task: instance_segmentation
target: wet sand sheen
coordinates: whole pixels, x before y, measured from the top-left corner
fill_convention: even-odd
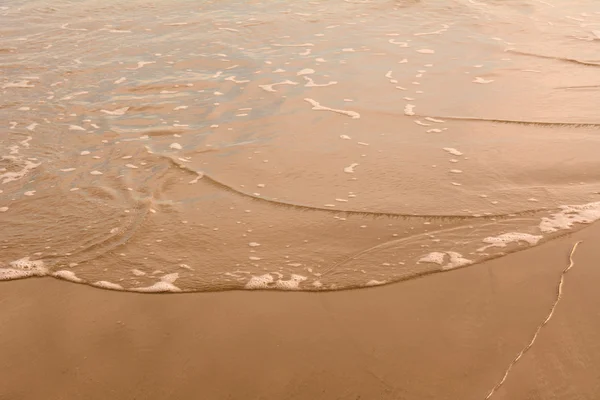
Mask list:
[[[4,298],[0,305],[0,349],[4,355],[0,362],[0,392],[6,399],[43,397],[51,400],[71,397],[128,399],[140,396],[147,399],[186,398],[200,393],[207,398],[322,399],[485,399],[518,354],[525,348],[557,299],[557,289],[575,243],[582,241],[573,256],[574,267],[565,275],[562,295],[549,322],[540,331],[533,345],[514,366],[503,385],[493,394],[492,399],[595,399],[600,351],[598,344],[598,269],[594,267],[600,256],[596,243],[600,237],[600,225],[594,225],[573,235],[467,269],[374,289],[317,294],[303,293],[236,292],[182,295],[141,295],[103,291],[44,278],[0,283]]]

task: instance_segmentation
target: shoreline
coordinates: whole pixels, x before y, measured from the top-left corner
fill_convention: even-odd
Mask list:
[[[322,292],[235,291],[168,294],[157,296],[130,292],[102,291],[49,278],[24,279],[0,284],[0,372],[4,378],[0,384],[0,399],[128,399],[203,398],[248,399],[485,399],[546,317],[556,297],[556,289],[574,243],[583,240],[574,256],[574,267],[565,276],[562,297],[551,320],[541,330],[532,348],[515,364],[507,378],[491,399],[593,399],[597,391],[600,361],[598,296],[595,283],[600,273],[593,268],[600,256],[594,245],[600,238],[600,223],[541,245],[455,271],[366,289]]]

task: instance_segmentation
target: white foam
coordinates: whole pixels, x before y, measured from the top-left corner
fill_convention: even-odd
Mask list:
[[[300,275],[295,274],[291,274],[290,279],[286,280],[280,279],[275,280],[271,274],[266,274],[258,276],[252,276],[245,286],[245,289],[255,290],[258,289],[268,289],[291,290],[298,290],[301,282],[305,281],[307,277]]]
[[[316,71],[312,69],[308,68],[304,69],[303,69],[296,74],[299,76],[314,74]]]
[[[85,131],[86,129],[80,126],[76,125],[69,125],[69,130],[80,131]]]
[[[17,269],[7,268],[0,268],[0,281],[5,280],[11,280],[24,278],[34,276],[43,276],[43,274],[37,273],[34,271],[26,271]]]
[[[405,48],[409,47],[407,42],[396,41],[395,39],[389,39],[388,42],[392,44],[397,45],[400,47]]]
[[[148,293],[152,293],[173,292],[181,292],[182,290],[176,286],[170,283],[160,281],[150,286],[146,287],[135,288],[131,289],[132,291]]]
[[[344,168],[344,172],[347,173],[353,173],[355,172],[354,169],[356,167],[360,164],[357,163],[354,163],[349,166]]]
[[[360,118],[360,114],[356,112],[331,108],[323,106],[318,102],[314,100],[309,98],[305,98],[304,100],[312,105],[312,109],[314,110],[321,111],[329,111],[349,116],[353,119],[357,119]]]
[[[346,135],[340,135],[340,138],[346,140],[351,140],[351,137],[350,137]]]
[[[325,87],[335,85],[339,82],[336,81],[329,81],[328,83],[320,84],[315,83],[313,79],[307,76],[304,76],[304,78],[307,82],[305,85],[305,87]]]
[[[83,282],[83,280],[77,277],[74,272],[67,270],[61,270],[54,272],[52,275],[59,278],[70,281],[78,283]]]
[[[12,88],[32,88],[36,86],[31,84],[29,80],[20,80],[22,81],[11,82],[7,83],[2,86],[3,89]]]
[[[94,285],[94,286],[106,289],[115,290],[123,290],[123,288],[121,285],[106,281],[98,281],[92,284]]]
[[[431,49],[420,49],[416,51],[422,54],[431,54],[435,53],[435,51]]]
[[[1,266],[4,265],[0,263],[0,280],[8,280],[17,279],[35,276],[43,276],[47,275],[48,271],[43,261],[41,260],[31,260],[28,256],[23,258],[9,263],[8,269]]]
[[[171,149],[181,150],[182,148],[182,146],[178,143],[172,143],[170,146]]]
[[[495,81],[493,80],[487,80],[483,78],[479,77],[474,77],[476,78],[472,81],[475,83],[482,84],[487,84]]]
[[[106,114],[116,116],[121,116],[125,114],[129,109],[129,107],[124,107],[111,111],[102,109],[100,111]]]
[[[299,288],[300,283],[308,279],[307,278],[307,277],[301,275],[295,274],[291,274],[291,276],[289,280],[282,280],[280,279],[275,282],[275,286],[277,289],[284,290],[298,290]]]
[[[97,175],[95,176],[102,175],[103,175],[103,173],[99,171],[95,170],[90,172],[91,175]]]
[[[0,207],[0,212],[4,212],[8,211],[9,207],[5,207],[7,206],[3,207]]]
[[[410,104],[406,104],[404,110],[405,115],[410,116],[414,116],[415,114],[414,110],[415,106],[416,105]]]
[[[250,242],[248,245],[251,247],[258,247],[261,245],[258,243],[254,242]]]
[[[483,242],[489,245],[485,246],[476,251],[482,251],[488,248],[493,247],[505,247],[511,243],[516,243],[525,242],[532,246],[537,244],[544,236],[538,235],[533,235],[525,233],[511,232],[497,236],[484,238]]]
[[[280,82],[266,85],[259,85],[260,88],[268,92],[276,92],[276,89],[275,91],[274,86],[281,85],[298,85],[298,83],[290,80]]]
[[[432,263],[437,264],[442,266],[442,270],[446,270],[472,264],[472,260],[467,259],[463,257],[461,253],[451,252],[433,252],[426,255],[421,258],[418,262]],[[447,256],[449,256],[449,261],[444,265]]]
[[[274,281],[273,275],[268,274],[257,276],[252,276],[250,280],[246,283],[245,288],[248,289],[266,289],[270,288],[270,286]]]
[[[432,252],[422,257],[417,261],[420,263],[433,263],[441,265],[444,263],[445,259],[446,253],[438,252]]]
[[[450,260],[449,263],[443,266],[442,269],[446,270],[455,268],[472,264],[474,262],[471,260],[467,259],[462,256],[462,254],[455,252],[448,252],[446,253],[450,256]]]
[[[376,286],[383,285],[389,282],[386,281],[370,280],[364,285],[367,286]]]
[[[550,233],[571,228],[575,224],[588,224],[600,220],[600,202],[595,202],[582,205],[566,205],[560,207],[561,211],[553,214],[549,217],[543,217],[539,225],[540,230],[544,233]]]
[[[0,175],[0,180],[2,180],[2,183],[5,184],[9,182],[15,181],[20,179],[27,175],[30,171],[41,165],[41,163],[35,163],[29,160],[21,160],[25,163],[23,167],[20,171],[16,171],[6,172]],[[8,157],[3,157],[6,158]]]
[[[456,156],[460,156],[464,154],[458,150],[454,148],[444,148],[442,149],[449,153]]]
[[[144,61],[139,61],[137,64],[137,66],[133,68],[128,68],[126,69],[133,70],[140,69],[146,65],[153,64],[156,62],[154,61],[148,61],[150,62]]]

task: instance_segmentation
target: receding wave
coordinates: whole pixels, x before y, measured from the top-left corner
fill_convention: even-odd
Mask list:
[[[104,289],[151,293],[170,293],[227,290],[289,290],[312,291],[348,290],[383,285],[479,265],[484,261],[545,243],[600,220],[600,172],[597,106],[600,102],[595,56],[600,14],[589,12],[597,3],[553,1],[484,2],[363,1],[325,2],[203,2],[199,9],[186,0],[152,3],[145,0],[106,4],[93,0],[78,3],[77,7],[59,2],[50,7],[42,0],[28,0],[2,7],[3,32],[0,118],[6,122],[0,140],[0,280],[51,277]]]

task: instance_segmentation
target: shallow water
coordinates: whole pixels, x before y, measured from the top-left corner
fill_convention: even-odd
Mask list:
[[[90,1],[16,1],[0,8],[1,128],[0,142],[0,280],[47,275],[107,288],[148,292],[242,289],[331,290],[377,285],[467,266],[548,240],[600,218],[600,3],[591,0],[509,1],[440,0],[301,2],[271,1]]]

